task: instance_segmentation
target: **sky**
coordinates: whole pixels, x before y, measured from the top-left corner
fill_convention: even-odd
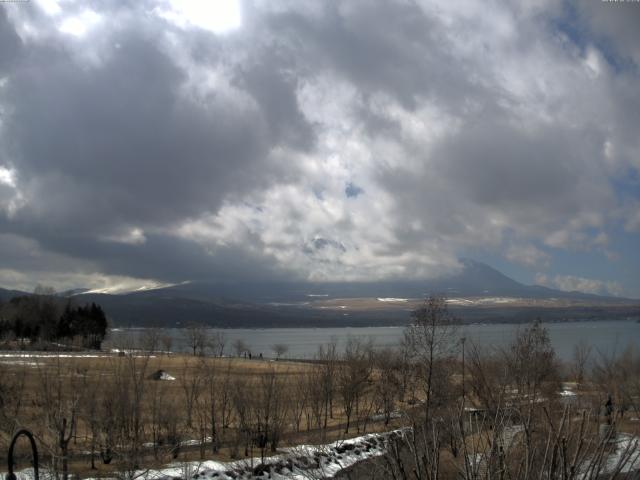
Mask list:
[[[0,3],[0,287],[32,290],[38,283],[62,290],[81,287],[115,292],[192,281],[365,281],[433,278],[460,270],[462,257],[485,262],[520,281],[562,289],[640,298],[640,3],[600,1],[428,1],[184,0],[32,0]]]

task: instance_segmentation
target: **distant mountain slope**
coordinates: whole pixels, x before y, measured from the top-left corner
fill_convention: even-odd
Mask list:
[[[195,282],[178,284],[170,287],[120,294],[89,293],[80,289],[64,292],[78,303],[96,302],[103,307],[116,326],[183,326],[191,322],[196,322],[225,327],[259,327],[367,325],[405,324],[417,302],[379,302],[377,298],[421,299],[431,294],[443,295],[449,298],[484,299],[511,297],[525,300],[501,305],[497,302],[473,301],[454,302],[450,307],[456,314],[467,321],[528,321],[538,317],[551,320],[598,318],[623,318],[640,316],[640,301],[574,292],[565,292],[544,287],[523,285],[484,263],[464,259],[462,270],[455,274],[431,280],[333,283],[291,282]],[[0,289],[0,300],[24,293]]]
[[[12,298],[17,296],[26,295],[27,293],[20,291],[16,290],[12,290],[0,288],[0,301],[6,301]]]
[[[296,282],[246,283],[200,282],[184,283],[165,288],[119,295],[87,294],[76,295],[77,301],[95,301],[103,306],[117,324],[139,326],[156,324],[177,326],[192,322],[201,322],[225,327],[321,326],[403,324],[408,320],[412,304],[381,305],[375,298],[389,297],[420,299],[431,294],[444,295],[448,297],[515,297],[533,300],[515,305],[450,306],[453,311],[467,321],[528,321],[538,317],[554,320],[594,318],[626,318],[640,313],[636,307],[640,302],[631,300],[555,290],[544,287],[523,285],[485,264],[471,260],[463,260],[463,270],[453,275],[427,281],[339,282],[328,283]],[[371,299],[364,308],[353,307],[355,300],[345,307],[337,304],[348,303],[348,299]],[[543,306],[533,299],[558,299],[558,304]],[[342,302],[337,300],[331,305],[332,299],[346,299]]]
[[[486,264],[468,259],[462,260],[464,268],[456,274],[428,280],[387,281],[371,282],[326,282],[322,283],[300,282],[243,283],[201,282],[184,283],[170,287],[127,294],[147,298],[181,298],[209,302],[262,304],[266,303],[299,302],[321,297],[336,298],[394,297],[407,298],[423,298],[431,294],[442,295],[449,297],[498,297],[553,298],[595,300],[618,303],[627,300],[614,297],[607,297],[576,292],[566,292],[539,286],[524,285],[510,278]]]

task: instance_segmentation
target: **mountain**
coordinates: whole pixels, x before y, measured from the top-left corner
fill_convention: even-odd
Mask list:
[[[188,282],[164,288],[129,293],[139,298],[185,299],[226,304],[246,303],[255,304],[268,304],[302,302],[323,298],[382,298],[386,297],[409,298],[424,298],[429,295],[442,295],[448,297],[514,297],[538,299],[551,298],[620,303],[628,300],[615,297],[608,297],[578,292],[567,292],[534,285],[525,285],[510,278],[486,264],[468,259],[462,259],[463,269],[457,273],[429,280],[419,280],[364,282],[227,282]]]
[[[427,281],[410,280],[400,281],[332,283],[297,282],[194,282],[122,295],[84,294],[76,295],[77,301],[94,301],[102,305],[117,324],[134,326],[159,325],[183,326],[191,321],[226,327],[268,327],[396,325],[406,323],[412,310],[429,294],[443,295],[450,299],[450,309],[465,321],[529,321],[535,318],[554,320],[597,318],[623,318],[640,315],[639,301],[574,292],[565,292],[544,287],[523,285],[482,262],[464,259],[462,270],[454,274]]]
[[[271,327],[396,325],[406,323],[412,312],[427,295],[444,295],[449,299],[451,311],[467,322],[507,322],[530,321],[536,318],[552,321],[565,320],[640,317],[640,301],[574,292],[566,292],[539,286],[523,285],[482,262],[464,259],[462,269],[457,273],[430,280],[330,283],[298,282],[187,282],[171,286],[122,294],[93,293],[79,289],[66,293],[78,303],[95,302],[102,305],[115,326],[182,326],[194,322],[223,327]],[[13,296],[10,291],[0,289],[0,299]]]
[[[0,301],[7,301],[12,298],[17,296],[28,295],[27,293],[20,291],[0,288]]]

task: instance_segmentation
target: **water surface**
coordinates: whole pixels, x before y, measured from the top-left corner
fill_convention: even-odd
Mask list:
[[[381,347],[392,347],[398,345],[402,338],[404,327],[339,327],[337,328],[280,328],[258,329],[208,329],[209,333],[221,332],[226,340],[226,352],[231,354],[233,341],[241,339],[248,345],[253,355],[274,356],[272,346],[279,343],[287,345],[288,351],[285,356],[292,358],[313,358],[319,346],[335,340],[339,350],[343,349],[348,337],[357,337]],[[592,345],[594,355],[619,353],[632,344],[637,346],[640,341],[640,324],[634,320],[613,320],[552,323],[542,323],[549,333],[551,342],[559,358],[570,361],[576,344],[582,342]],[[518,330],[526,327],[521,324],[474,324],[460,327],[457,336],[467,338],[467,346],[472,343],[485,347],[506,348],[513,339]],[[144,329],[116,329],[111,332],[110,344],[114,347],[128,347],[146,333]],[[167,329],[163,331],[172,337],[172,351],[189,351],[184,329]]]

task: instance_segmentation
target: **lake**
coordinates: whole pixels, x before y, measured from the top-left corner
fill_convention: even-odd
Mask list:
[[[403,335],[404,327],[341,327],[339,328],[281,328],[259,329],[209,329],[210,332],[222,332],[226,340],[225,352],[231,353],[231,344],[238,339],[242,339],[249,347],[253,355],[257,356],[261,353],[266,357],[274,356],[272,346],[277,343],[286,345],[289,349],[284,357],[308,359],[313,358],[319,346],[335,339],[339,349],[343,349],[348,337],[356,337],[372,341],[377,347],[397,346]],[[548,330],[552,344],[559,358],[571,361],[575,345],[583,341],[592,346],[594,355],[600,352],[604,354],[620,353],[631,344],[638,346],[640,339],[640,324],[634,320],[614,320],[553,323],[543,323],[544,327]],[[467,345],[474,344],[499,348],[506,347],[513,339],[517,331],[526,327],[521,324],[473,324],[461,326],[457,335],[467,339]],[[145,329],[115,329],[111,331],[109,342],[112,347],[126,348],[136,344],[137,340],[145,334]],[[164,332],[173,338],[172,351],[189,351],[184,330],[167,328]]]

